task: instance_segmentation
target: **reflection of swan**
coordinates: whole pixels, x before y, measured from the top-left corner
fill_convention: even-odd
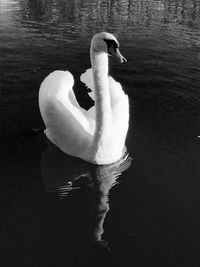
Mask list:
[[[104,246],[108,243],[103,240],[102,241],[103,227],[104,220],[106,216],[106,215],[109,210],[109,206],[108,199],[109,191],[117,182],[116,183],[117,178],[121,175],[123,171],[127,170],[130,167],[132,158],[128,157],[125,159],[123,158],[115,163],[108,165],[100,166],[93,169],[92,177],[93,179],[93,185],[95,189],[96,197],[96,212],[95,216],[94,225],[93,237],[95,241],[99,242],[99,244]]]
[[[78,103],[73,92],[72,87],[74,83],[73,77],[69,71],[55,71],[45,78],[40,88],[39,101],[40,111],[46,126],[46,134],[48,138],[62,150],[66,153],[73,156],[78,157],[95,164],[109,164],[118,160],[122,157],[124,150],[125,140],[128,128],[129,111],[128,98],[124,93],[120,84],[108,75],[108,54],[117,58],[121,63],[126,61],[119,51],[119,44],[115,37],[111,34],[103,32],[94,36],[91,43],[90,53],[92,68],[86,71],[81,77],[81,81],[93,90],[91,94],[95,101],[95,106],[87,111],[81,108]]]
[[[96,166],[75,158],[68,156],[61,151],[55,146],[48,141],[48,148],[43,154],[41,163],[41,167],[44,184],[48,191],[57,193],[59,198],[64,198],[68,194],[73,192],[73,189],[75,189],[86,186],[90,186],[91,190],[93,190],[95,194],[91,204],[94,208],[93,213],[93,227],[92,240],[96,242],[101,246],[106,246],[107,242],[102,240],[103,228],[103,223],[106,215],[109,210],[108,197],[109,191],[116,183],[117,178],[121,175],[121,173],[130,167],[131,161],[132,159],[127,155],[116,162],[108,165]]]

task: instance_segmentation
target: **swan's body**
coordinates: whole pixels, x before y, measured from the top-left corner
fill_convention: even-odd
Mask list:
[[[118,43],[113,35],[106,33],[100,33],[93,37],[91,45],[90,53],[92,68],[88,70],[81,76],[81,80],[92,90],[93,98],[96,105],[87,111],[80,107],[77,101],[72,88],[74,83],[74,79],[70,72],[66,71],[55,71],[45,78],[40,88],[39,97],[39,104],[42,117],[46,126],[45,132],[48,138],[63,151],[68,154],[73,156],[78,157],[95,164],[107,164],[112,163],[120,159],[124,152],[125,140],[128,128],[129,114],[129,108],[128,97],[124,93],[120,84],[108,75],[108,52],[107,43],[116,42],[116,46]],[[118,51],[118,46],[114,48],[117,56],[121,61],[125,60]]]

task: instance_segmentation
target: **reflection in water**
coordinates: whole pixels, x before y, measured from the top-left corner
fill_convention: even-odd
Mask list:
[[[130,167],[132,159],[127,154],[117,162],[109,165],[105,165],[97,166],[69,156],[64,153],[48,141],[48,149],[43,154],[41,165],[42,174],[45,186],[49,192],[55,192],[61,200],[68,194],[73,192],[73,190],[82,188],[89,185],[94,194],[93,202],[94,208],[94,216],[92,240],[97,244],[109,250],[108,246],[108,242],[102,239],[103,231],[103,225],[106,215],[109,210],[108,196],[111,188],[117,183],[117,179],[122,173]]]
[[[44,1],[34,1],[30,0],[24,1],[20,0],[19,2],[22,12],[22,19],[27,20],[42,21],[54,23],[67,22],[67,23],[74,22],[82,25],[86,25],[89,22],[104,24],[112,22],[113,25],[120,27],[125,23],[131,25],[140,23],[147,25],[153,22],[165,22],[163,23],[173,22],[183,24],[187,24],[187,26],[193,26],[200,27],[200,1],[185,1],[181,0],[177,1],[164,0],[158,1],[149,0],[145,1],[141,0],[111,0],[107,1],[103,0],[94,1],[82,0],[71,1],[62,0],[56,1],[52,0]]]

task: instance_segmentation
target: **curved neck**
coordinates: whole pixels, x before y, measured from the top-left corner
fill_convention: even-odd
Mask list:
[[[110,94],[109,90],[108,67],[108,57],[107,53],[101,52],[95,52],[91,50],[91,60],[93,72],[94,89],[95,97],[95,102],[96,122],[96,126],[93,143],[98,145],[99,143],[103,145],[107,139],[108,134],[109,136],[110,127],[112,119],[111,113]]]

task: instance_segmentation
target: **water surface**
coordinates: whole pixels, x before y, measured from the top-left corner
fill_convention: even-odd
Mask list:
[[[0,85],[1,129],[2,173],[0,181],[1,215],[1,226],[2,234],[0,244],[2,266],[119,266],[199,266],[200,182],[200,138],[200,75],[200,4],[198,0],[164,0],[160,1],[124,0],[97,1],[83,0],[49,0],[43,1],[21,0],[0,0],[0,66],[1,74]],[[79,80],[80,74],[90,67],[89,52],[90,41],[93,34],[104,30],[114,33],[120,42],[121,50],[128,62],[122,65],[110,61],[110,73],[116,80],[120,81],[130,100],[130,127],[126,142],[130,157],[124,164],[107,167],[96,167],[65,155],[47,143],[43,133],[36,131],[44,126],[38,108],[38,92],[41,82],[48,73],[56,69],[70,70],[76,79],[74,90],[79,101],[83,107],[88,108],[93,104],[87,96],[87,90]]]

